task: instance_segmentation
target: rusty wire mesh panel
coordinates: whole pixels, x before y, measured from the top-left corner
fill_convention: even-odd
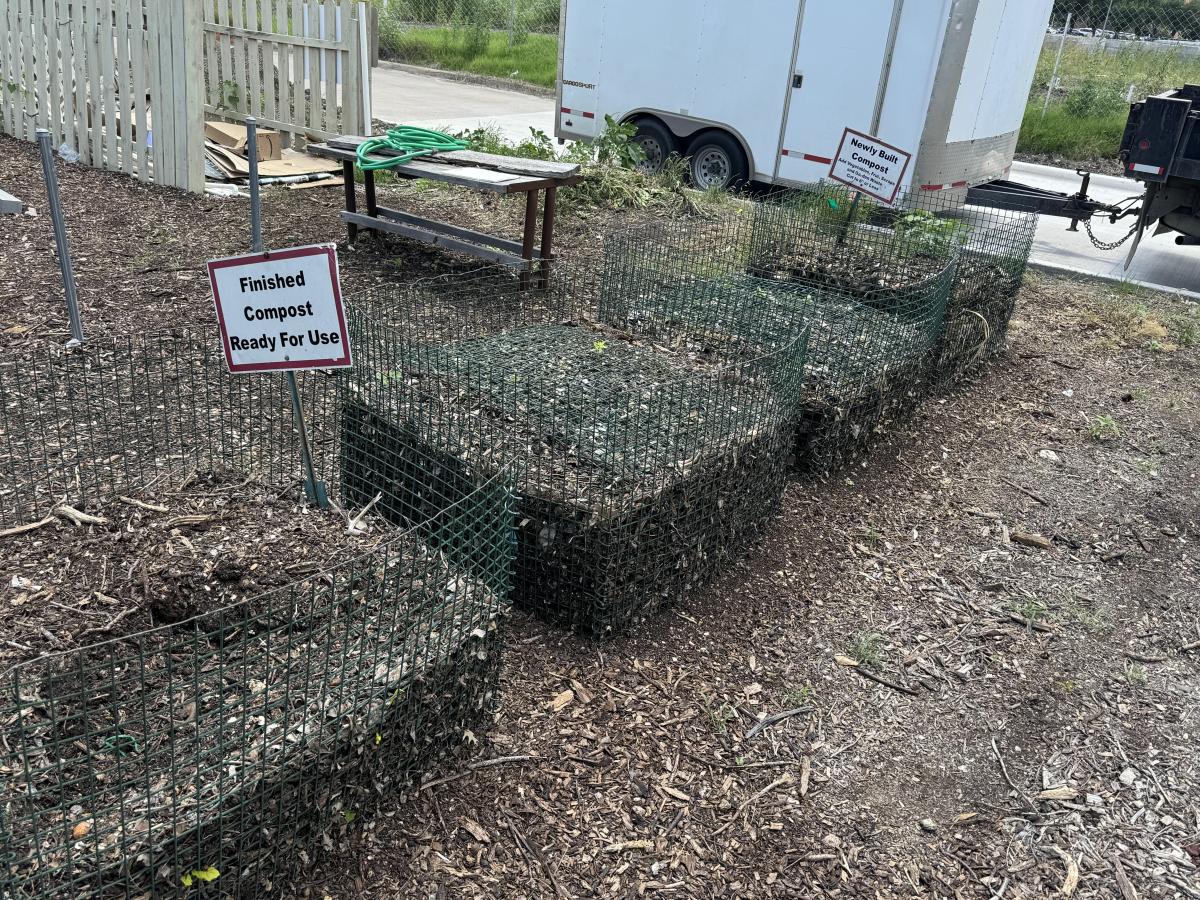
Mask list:
[[[0,673],[0,895],[19,897],[170,896],[198,891],[230,897],[287,893],[287,873],[439,755],[459,749],[490,721],[500,652],[499,622],[507,611],[514,557],[512,483],[500,465],[483,474],[447,473],[439,459],[408,456],[422,476],[411,483],[412,500],[393,490],[390,525],[364,553],[297,561],[299,574],[284,586],[150,630],[112,631],[114,639],[22,662]],[[89,487],[68,495],[84,511],[106,490],[146,488],[203,465],[243,470],[300,498],[289,406],[269,376],[226,376],[218,347],[179,334],[160,340],[90,348],[87,355],[38,361],[29,371],[31,393],[62,405],[46,432],[64,437],[51,468],[17,467],[37,484],[19,484],[13,496],[37,506],[61,488]],[[359,511],[338,477],[342,429],[333,404],[314,403],[309,411],[318,440],[317,464],[335,500]],[[21,444],[20,459],[43,432],[42,418],[32,432],[21,431],[9,414],[4,439]],[[8,411],[32,408],[12,371],[4,381]],[[8,553],[47,539],[37,530],[3,540]],[[61,427],[70,412],[92,425],[74,431]],[[369,461],[372,449],[359,435],[353,453]],[[124,568],[118,548],[104,562],[114,572]],[[153,357],[179,355],[178,370]],[[374,452],[387,462],[392,448],[376,444]]]
[[[944,331],[937,363],[933,375],[935,386],[951,383],[997,354],[1005,345],[1009,325],[1022,284],[1039,218],[1032,213],[965,206],[956,211],[946,211],[943,215],[953,217],[968,229],[966,244],[960,257],[954,285],[947,308]]]
[[[376,297],[371,316],[355,317],[359,367],[340,398],[343,429],[343,481],[361,499],[383,490],[385,511],[394,507],[390,494],[412,481],[410,457],[431,454],[441,457],[447,478],[470,477],[512,465],[518,499],[518,551],[514,599],[550,619],[594,635],[610,635],[706,579],[742,549],[771,515],[785,486],[790,427],[803,369],[804,335],[797,325],[771,332],[777,325],[750,309],[740,310],[742,334],[751,333],[752,354],[735,354],[691,328],[643,330],[633,318],[600,313],[588,285],[557,270],[554,291],[521,294],[510,275],[438,280]],[[391,465],[364,464],[353,449],[359,438],[392,447]]]

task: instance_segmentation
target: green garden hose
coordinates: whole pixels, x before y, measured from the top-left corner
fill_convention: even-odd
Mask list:
[[[410,126],[398,126],[388,130],[384,136],[370,138],[357,147],[357,165],[361,170],[370,171],[385,169],[406,163],[416,158],[430,155],[434,153],[468,149],[469,143],[442,132]],[[395,151],[398,155],[372,160],[367,157],[381,149]]]

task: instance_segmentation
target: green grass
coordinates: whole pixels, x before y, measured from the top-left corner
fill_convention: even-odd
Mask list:
[[[1116,158],[1127,115],[1126,110],[1095,116],[1078,116],[1073,114],[1062,104],[1052,104],[1043,117],[1040,102],[1031,101],[1025,112],[1017,148],[1020,153],[1049,155],[1075,161]]]
[[[483,75],[514,78],[544,87],[553,87],[556,79],[558,48],[557,35],[526,34],[513,47],[509,47],[507,32],[480,32],[469,29],[431,28],[388,28],[385,23],[381,29],[381,53],[385,58],[397,61]]]
[[[1018,152],[1053,155],[1076,161],[1115,158],[1128,114],[1128,92],[1132,84],[1132,100],[1140,100],[1153,93],[1200,81],[1200,58],[1185,57],[1177,50],[1150,45],[1129,47],[1114,53],[1069,42],[1064,47],[1049,108],[1043,116],[1042,110],[1048,85],[1053,75],[1057,45],[1049,41],[1043,48],[1038,62],[1018,143]]]

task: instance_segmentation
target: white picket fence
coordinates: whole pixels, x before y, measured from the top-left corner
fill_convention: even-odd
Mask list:
[[[201,47],[194,37],[200,30],[200,7],[195,0],[0,0],[0,131],[33,141],[37,127],[50,129],[55,145],[75,149],[86,164],[129,173],[144,180],[195,190],[203,187],[203,148],[196,136],[202,129]]]
[[[371,128],[366,4],[355,0],[0,0],[0,132],[33,141],[38,127],[51,130],[55,146],[77,150],[83,163],[190,190],[204,189],[204,119],[206,115],[240,120],[253,113],[264,126],[277,128],[299,149],[308,137],[363,133]]]
[[[260,124],[284,132],[289,145],[301,148],[308,138],[324,138],[339,134],[358,134],[369,129],[370,101],[366,3],[351,0],[205,0],[205,114],[240,120],[253,114]]]

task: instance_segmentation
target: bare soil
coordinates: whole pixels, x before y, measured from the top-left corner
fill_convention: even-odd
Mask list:
[[[1200,898],[1200,659],[1199,351],[1188,343],[1182,303],[1060,279],[1028,275],[1007,352],[972,384],[927,403],[912,424],[863,463],[827,481],[796,480],[768,536],[720,581],[621,640],[598,646],[520,615],[507,627],[509,648],[495,721],[472,762],[433,776],[379,817],[359,817],[328,836],[336,850],[313,870],[281,887],[281,897],[809,897]],[[181,324],[212,327],[204,260],[245,249],[245,204],[144,187],[121,176],[62,166],[84,313],[95,335]],[[6,354],[67,337],[34,149],[0,138],[0,183],[39,208],[40,216],[0,220],[0,334]],[[348,293],[473,263],[402,242],[364,240],[341,258]],[[336,218],[339,190],[268,191],[266,230],[272,245],[345,240]],[[385,187],[397,207],[512,233],[520,210],[477,195],[407,186]],[[644,215],[565,215],[559,245],[575,260],[595,252],[599,235]],[[79,539],[72,525],[54,523],[45,533]]]

